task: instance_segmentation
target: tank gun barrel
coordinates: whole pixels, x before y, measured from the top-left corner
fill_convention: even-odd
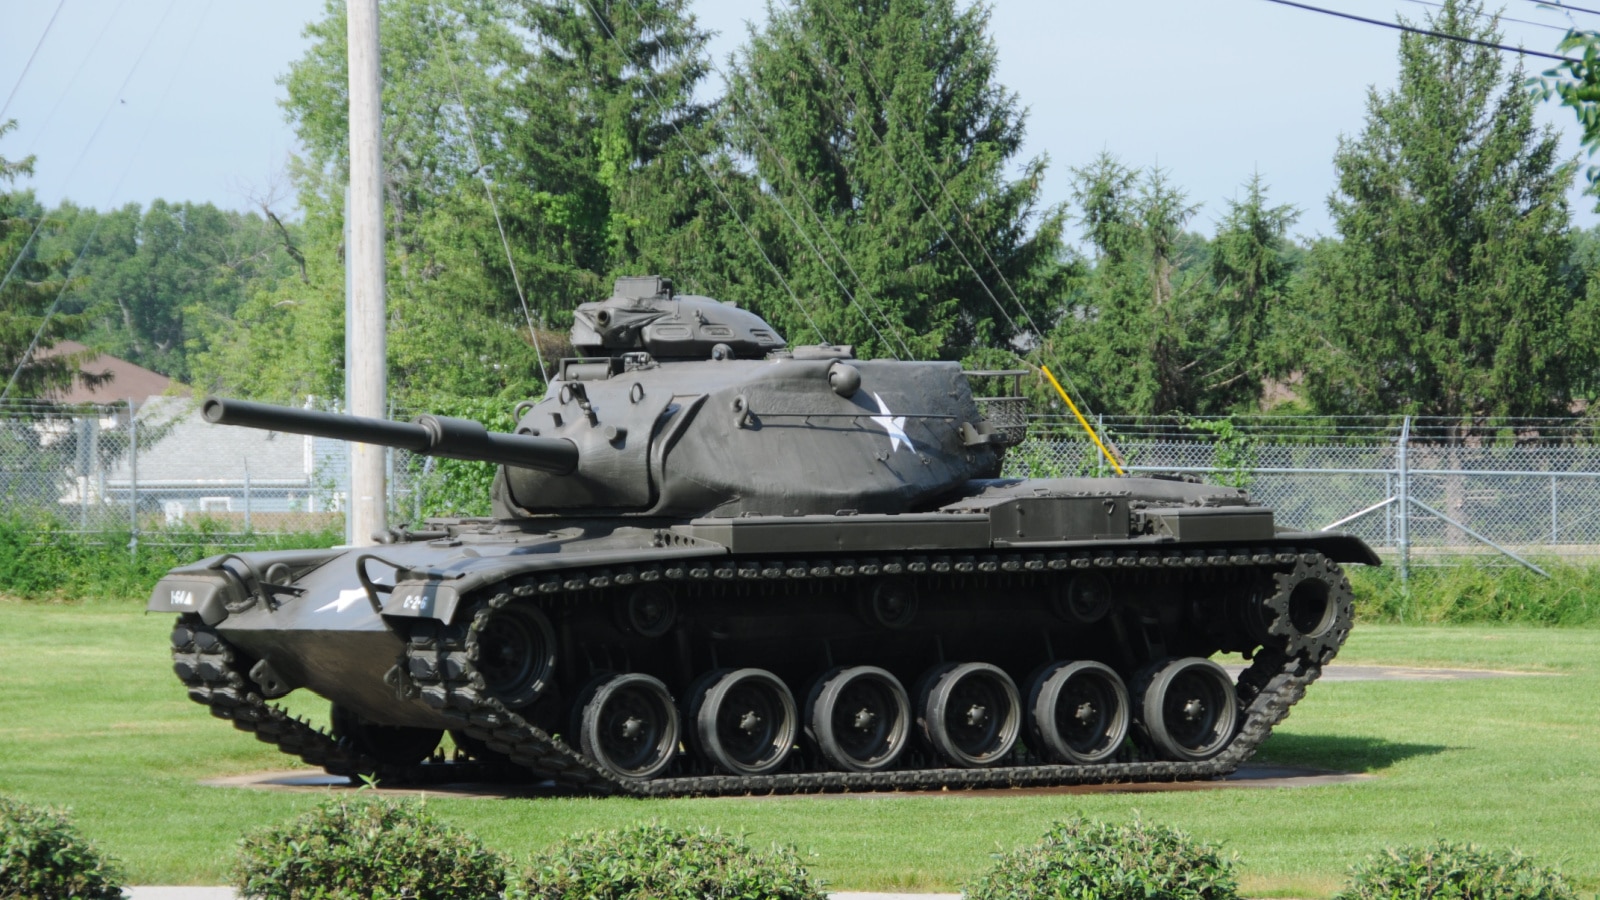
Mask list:
[[[580,452],[571,440],[492,432],[473,420],[423,414],[413,423],[322,412],[241,400],[229,400],[209,397],[202,406],[202,418],[211,423],[299,434],[406,449],[422,455],[486,462],[564,475],[576,470]]]

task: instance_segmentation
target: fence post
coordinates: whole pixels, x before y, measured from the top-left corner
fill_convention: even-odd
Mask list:
[[[1409,576],[1409,506],[1410,502],[1409,487],[1408,447],[1411,418],[1408,414],[1404,419],[1397,449],[1398,482],[1397,501],[1400,576],[1403,590],[1408,586]]]
[[[1395,520],[1394,505],[1392,502],[1385,510],[1384,522],[1385,526],[1385,546],[1393,546],[1395,542]],[[1385,487],[1384,494],[1385,498],[1395,498],[1395,475],[1391,472],[1385,474]]]
[[[1096,477],[1105,477],[1104,462],[1104,455],[1096,455]],[[1096,433],[1104,436],[1105,432],[1103,422],[1103,413],[1096,415]]]
[[[1557,479],[1553,474],[1550,479],[1550,545],[1557,545],[1558,531]]]
[[[129,415],[129,469],[130,475],[129,488],[130,528],[129,552],[132,558],[137,559],[139,527],[138,512],[139,507],[137,475],[138,471],[138,431],[135,402],[131,397],[127,400]]]
[[[88,515],[91,457],[92,459],[92,439],[91,435],[92,419],[87,417],[74,418],[73,425],[77,441],[75,467],[78,473],[76,479],[79,495],[79,530],[85,534],[89,531]]]
[[[252,498],[250,470],[246,459],[244,470],[243,492],[244,508],[244,530],[247,535],[252,531],[251,510]]]

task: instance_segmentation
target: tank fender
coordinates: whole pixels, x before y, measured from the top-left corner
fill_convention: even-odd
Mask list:
[[[1292,543],[1297,546],[1305,546],[1315,550],[1334,562],[1342,564],[1350,563],[1372,566],[1382,566],[1382,561],[1373,549],[1357,536],[1341,532],[1306,532],[1285,530],[1277,532],[1276,539],[1284,543]]]
[[[395,585],[382,599],[382,614],[387,617],[434,619],[450,625],[461,604],[461,600],[487,586],[513,579],[537,576],[553,590],[578,589],[563,577],[565,568],[581,567],[587,571],[597,566],[619,566],[662,565],[728,555],[728,547],[698,539],[692,547],[644,547],[554,555],[464,558],[453,561],[448,571],[414,570],[400,572]],[[579,586],[600,587],[605,585],[585,584]]]
[[[207,625],[215,625],[228,616],[227,604],[236,604],[246,600],[244,579],[250,576],[249,568],[258,573],[286,572],[286,579],[294,580],[342,553],[337,549],[314,549],[253,552],[212,556],[171,570],[156,584],[146,608],[146,612],[200,613]],[[227,566],[227,573],[223,572],[219,566]]]
[[[163,577],[155,586],[146,607],[146,612],[174,613],[198,613],[207,626],[215,626],[228,617],[227,600],[238,600],[238,586],[220,574],[210,575],[193,573]]]
[[[454,582],[461,579],[455,575],[451,583],[431,579],[402,581],[395,586],[382,605],[382,615],[394,617],[436,619],[448,625],[452,620],[462,592]]]

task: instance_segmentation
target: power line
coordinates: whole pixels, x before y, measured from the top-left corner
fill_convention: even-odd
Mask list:
[[[939,187],[942,197],[950,204],[953,215],[979,248],[1027,323],[1042,342],[1046,334],[1036,323],[983,241],[964,214],[959,209],[945,182],[918,142],[911,141],[924,167]],[[874,137],[929,216],[939,227],[941,232],[1013,331],[1020,330],[1003,305],[922,194],[888,145],[887,140],[869,126],[863,130]],[[866,60],[862,58],[854,40],[825,6],[824,11],[833,27],[845,36],[846,53],[853,57],[869,81],[868,87],[876,94],[886,117],[892,115],[888,97]],[[822,69],[831,70],[831,66],[809,42],[802,40],[814,62]],[[1061,371],[1074,394],[1085,397],[1064,366]],[[845,98],[854,110],[858,121],[863,118],[859,107],[847,94]]]
[[[69,182],[93,146],[110,114],[118,105],[122,95],[139,69],[150,47],[178,0],[169,0],[168,5],[147,39],[118,89],[112,96],[84,147],[66,177]],[[0,279],[0,293],[9,284],[49,216],[47,212],[42,214],[4,277]]]
[[[1591,9],[1573,6],[1553,0],[1527,0],[1539,6],[1555,8],[1570,12],[1576,12],[1595,15],[1600,15],[1600,10]]]
[[[821,342],[829,342],[810,314],[759,242],[743,217],[728,197],[702,157],[695,149],[675,120],[665,114],[670,111],[646,78],[640,81],[680,140],[711,183],[712,187],[785,290]],[[627,62],[642,71],[648,70],[634,59],[610,25],[600,14],[591,0],[582,0],[601,28],[611,39]]]
[[[752,131],[762,146],[778,163],[795,188],[820,233],[827,239],[855,281],[859,290],[866,287],[840,246],[833,239],[816,208],[804,194],[805,185],[784,155],[769,144],[758,123]],[[772,196],[785,217],[808,248],[828,272],[863,320],[889,351],[890,355],[898,360],[890,343],[856,295],[848,288],[835,270],[789,211],[780,194],[775,190]],[[892,326],[892,321],[879,307],[878,312],[885,320],[908,358],[915,358],[910,348]],[[636,0],[630,0],[630,5],[642,27],[647,24],[639,12]],[[711,69],[728,85],[728,78],[712,60]]]
[[[1503,22],[1508,22],[1564,32],[1570,30],[1563,26],[1504,16],[1498,16],[1494,14],[1476,10],[1475,15],[1480,18]],[[1410,2],[1436,9],[1443,9],[1445,5],[1429,0],[1407,0]],[[1544,0],[1533,0],[1542,4]]]
[[[51,30],[66,0],[58,0],[57,5],[46,25],[44,30],[27,60],[4,104],[0,106],[0,121],[5,121],[5,114],[24,80]]]
[[[1413,26],[1370,18],[1289,0],[1265,0],[1269,2],[1410,33],[1427,36],[1509,52],[1563,62],[1578,63],[1583,61],[1571,57],[1514,47],[1494,42]]]
[[[116,19],[128,0],[118,0],[118,4],[109,15],[105,17],[100,28],[80,59],[72,75],[63,85],[49,111],[35,128],[30,124],[34,142],[29,148],[29,155],[37,148],[40,136],[47,130],[68,95],[79,80]]]
[[[457,102],[462,106],[462,117],[473,156],[473,161],[485,190],[508,264],[524,317],[530,332],[530,339],[533,345],[542,380],[548,385],[549,378],[539,341],[539,331],[535,328],[520,276],[498,208],[495,196],[475,135],[471,120],[471,113],[462,93],[453,60],[447,49],[440,45],[440,52],[445,58]]]
[[[0,395],[0,401],[6,400],[24,368],[26,367],[60,303],[72,285],[72,279],[91,248],[106,215],[98,215],[88,237],[66,273],[61,288],[45,313],[29,345]],[[213,4],[213,0],[207,1],[177,58],[181,63],[174,67],[141,134],[126,157],[126,163],[107,200],[107,208],[111,207],[155,123],[155,114],[162,107],[192,46]],[[172,0],[157,24],[123,86],[123,90],[177,2]]]

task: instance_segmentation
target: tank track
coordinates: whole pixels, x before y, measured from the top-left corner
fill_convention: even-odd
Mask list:
[[[404,766],[386,764],[359,753],[329,734],[271,704],[248,676],[238,651],[195,614],[184,614],[174,626],[171,639],[174,670],[191,700],[206,707],[213,716],[232,722],[236,729],[254,734],[257,739],[326,772],[356,780],[365,777],[387,782],[434,784],[474,781],[504,781],[509,774],[506,766],[472,761],[447,761],[440,758]]]
[[[1005,552],[976,555],[927,555],[846,560],[699,561],[624,568],[591,567],[511,581],[480,593],[472,619],[451,626],[417,619],[407,640],[405,670],[395,673],[398,692],[453,720],[455,726],[539,776],[579,792],[647,797],[1031,787],[1054,785],[1209,779],[1229,774],[1250,757],[1319,675],[1349,631],[1351,615],[1350,590],[1337,565],[1318,554],[1287,549],[1241,547],[1199,550],[1062,552],[1049,553]],[[1336,616],[1326,647],[1297,656],[1263,648],[1236,682],[1243,717],[1236,737],[1220,755],[1200,762],[1123,762],[1084,766],[1052,764],[1008,765],[974,769],[930,768],[868,773],[808,772],[750,776],[709,775],[636,781],[617,777],[486,693],[474,666],[479,632],[495,610],[518,599],[654,581],[682,582],[748,579],[833,579],[904,573],[1031,572],[1068,569],[1258,567],[1277,572],[1300,565],[1319,566],[1332,578]]]

